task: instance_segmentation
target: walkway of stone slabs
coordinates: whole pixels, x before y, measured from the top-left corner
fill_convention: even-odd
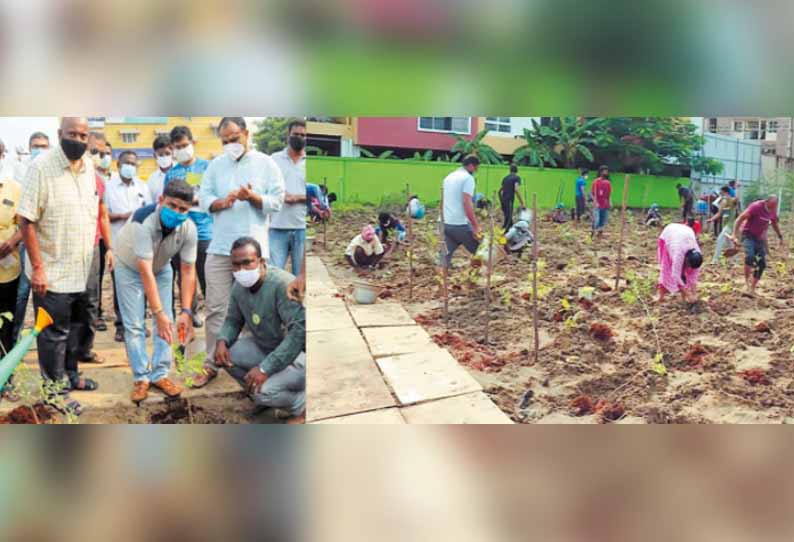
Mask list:
[[[307,423],[329,424],[508,424],[513,422],[486,396],[481,387],[447,351],[433,343],[429,336],[398,303],[378,302],[372,305],[347,304],[340,296],[325,266],[317,256],[307,256],[308,281],[306,305],[307,311]]]

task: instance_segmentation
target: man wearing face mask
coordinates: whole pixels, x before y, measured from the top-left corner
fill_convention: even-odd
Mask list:
[[[198,192],[202,183],[202,178],[209,165],[209,161],[195,156],[194,141],[191,130],[185,126],[175,126],[170,133],[170,137],[174,158],[176,162],[165,175],[164,186],[173,180],[182,180],[195,189],[194,203],[189,212],[189,216],[196,226],[198,239],[196,265],[199,284],[206,300],[207,295],[205,275],[205,264],[207,253],[213,234],[213,218],[199,207]],[[192,302],[187,308],[191,311],[194,327],[201,327],[203,323],[197,314],[198,306],[198,296],[194,295]],[[178,254],[173,260],[172,264],[181,288],[181,279]]]
[[[154,157],[158,168],[151,174],[147,180],[147,185],[153,202],[158,201],[163,192],[165,176],[173,165],[173,150],[171,144],[170,137],[166,135],[158,135],[153,142],[153,147]]]
[[[180,291],[183,308],[177,320],[177,332],[188,341],[193,329],[191,312],[188,308],[195,289],[195,263],[197,252],[197,235],[195,225],[188,218],[188,212],[193,203],[194,191],[186,182],[177,180],[168,183],[156,204],[149,205],[135,212],[132,221],[123,227],[116,239],[118,294],[124,327],[125,343],[134,381],[131,399],[135,404],[147,399],[150,384],[169,397],[178,397],[183,389],[168,378],[172,357],[171,345],[174,341],[172,322],[173,271],[171,265],[172,258],[179,254],[183,284]],[[145,304],[147,300],[152,309],[154,338],[153,356],[148,356],[144,327],[145,319]]]
[[[99,199],[96,190],[96,175],[92,161],[86,155],[88,136],[88,123],[86,117],[63,117],[58,132],[60,145],[32,162],[26,178],[17,216],[27,250],[25,272],[32,283],[34,307],[43,307],[55,321],[37,336],[38,357],[42,378],[64,384],[64,402],[49,398],[57,407],[80,415],[82,406],[68,394],[72,390],[90,391],[97,389],[97,382],[80,376],[78,370],[78,351],[76,343],[88,322],[86,286],[91,268],[99,205]]]
[[[285,185],[285,196],[283,208],[272,216],[269,231],[270,256],[273,265],[286,270],[287,256],[291,257],[292,275],[299,275],[303,267],[306,223],[306,123],[302,120],[292,120],[288,125],[288,147],[271,155],[281,170]]]
[[[96,170],[103,182],[106,183],[110,180],[111,175],[110,170],[112,163],[112,155],[105,134],[98,132],[92,132],[89,134],[88,149]]]
[[[16,307],[14,314],[13,343],[16,343],[23,326],[31,289],[30,282],[25,273],[23,271],[20,275],[19,285],[17,292]],[[42,132],[34,132],[29,139],[30,158],[16,179],[24,188],[24,181],[31,163],[37,159],[43,152],[49,150],[50,143],[47,135]],[[19,253],[20,261],[24,267],[26,250],[25,252],[24,241],[19,246]]]
[[[296,424],[305,422],[305,310],[299,303],[289,298],[288,287],[294,277],[278,268],[267,266],[258,242],[249,236],[234,241],[231,247],[231,261],[235,283],[232,289],[227,314],[218,338],[214,354],[215,365],[225,368],[242,386],[258,408],[276,408],[288,411],[291,417],[288,423]],[[244,328],[250,333],[250,337],[238,338]]]
[[[206,337],[207,361],[204,376],[195,379],[194,387],[202,387],[218,374],[217,368],[212,362],[217,336],[225,317],[233,282],[231,248],[235,240],[242,237],[253,237],[260,245],[265,258],[268,254],[268,216],[279,211],[284,203],[284,182],[280,169],[271,157],[248,147],[249,134],[243,117],[224,117],[219,124],[219,135],[224,146],[224,154],[214,159],[207,170],[202,183],[200,195],[201,207],[212,214],[216,228],[214,237],[209,247],[206,268],[208,285],[206,299],[207,316]]]
[[[137,154],[133,151],[126,150],[121,152],[118,159],[118,175],[114,174],[106,187],[105,198],[111,225],[111,236],[113,243],[123,227],[130,221],[134,212],[147,205],[151,204],[151,198],[148,190],[144,183],[137,176]],[[118,284],[114,273],[112,273],[114,293],[114,308],[116,313],[115,326],[115,341],[124,342],[123,318],[119,309],[118,298]]]

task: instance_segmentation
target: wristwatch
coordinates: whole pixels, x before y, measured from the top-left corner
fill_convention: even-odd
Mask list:
[[[182,314],[187,314],[192,317],[193,315],[192,311],[190,309],[186,308],[182,308],[180,312]]]
[[[257,367],[260,373],[262,373],[262,374],[267,376],[267,373],[260,367],[262,366],[259,366]]]

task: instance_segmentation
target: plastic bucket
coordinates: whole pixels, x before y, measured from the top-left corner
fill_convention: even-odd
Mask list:
[[[314,236],[307,236],[305,239],[305,246],[304,248],[306,252],[308,252],[312,251],[313,245],[315,238]]]
[[[358,304],[366,305],[375,303],[380,292],[381,288],[365,282],[354,282],[353,296],[354,301]]]

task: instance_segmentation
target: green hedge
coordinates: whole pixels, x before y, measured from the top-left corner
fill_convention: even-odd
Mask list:
[[[410,183],[410,190],[428,204],[436,203],[440,198],[441,183],[445,176],[459,166],[453,163],[406,160],[386,160],[311,156],[307,162],[307,178],[309,182],[320,184],[327,182],[330,192],[335,192],[341,202],[370,203],[377,204],[404,200],[406,183]],[[574,204],[574,185],[578,174],[577,170],[525,167],[519,167],[519,174],[522,179],[522,192],[527,195],[530,203],[532,191],[537,192],[539,208],[549,208],[555,205],[559,189],[562,185],[562,202],[569,207]],[[654,202],[663,207],[678,207],[679,201],[675,186],[678,182],[688,186],[690,179],[631,174],[628,203],[630,207],[647,207]],[[508,166],[481,165],[476,176],[477,190],[490,199],[499,187],[504,176],[508,174]],[[622,200],[624,174],[612,172],[613,196],[613,205],[619,207]],[[592,171],[588,183],[588,191],[595,176]]]

